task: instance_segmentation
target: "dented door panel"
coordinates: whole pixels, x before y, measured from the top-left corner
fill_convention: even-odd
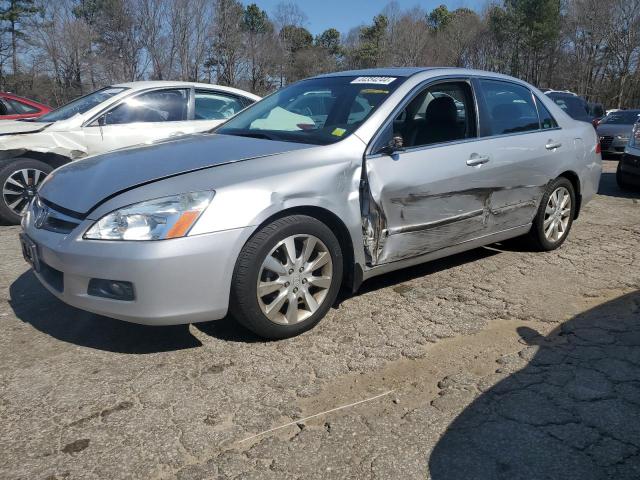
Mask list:
[[[530,223],[535,215],[543,190],[550,179],[547,173],[555,152],[548,152],[544,147],[543,135],[536,133],[498,138],[481,139],[402,152],[393,156],[373,156],[366,159],[363,198],[369,198],[363,205],[363,219],[366,253],[370,265],[376,265],[418,256],[461,243]],[[488,162],[478,166],[469,166],[466,161],[479,156],[489,156]]]

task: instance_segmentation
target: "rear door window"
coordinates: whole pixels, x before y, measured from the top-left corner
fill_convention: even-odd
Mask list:
[[[14,111],[18,114],[23,114],[36,113],[40,110],[34,107],[16,100],[7,98],[6,100],[12,107]]]
[[[124,124],[140,122],[150,123],[157,122],[165,122],[182,121],[187,120],[188,94],[188,89],[167,89],[165,90],[153,91],[134,96],[126,99],[122,103],[106,114],[105,121],[106,125]]]
[[[536,104],[538,108],[538,112],[540,119],[540,124],[542,129],[551,129],[559,127],[557,123],[549,111],[545,106],[540,100],[536,98]]]
[[[194,116],[195,120],[224,120],[233,116],[245,107],[239,98],[232,95],[216,92],[201,90],[196,90],[195,95],[195,112]]]
[[[537,110],[530,90],[522,86],[509,82],[483,79],[479,81],[487,109],[486,119],[489,123],[491,135],[498,135],[516,133],[538,130],[540,128]]]

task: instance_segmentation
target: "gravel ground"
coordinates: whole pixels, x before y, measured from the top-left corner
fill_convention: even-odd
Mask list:
[[[291,340],[265,343],[226,320],[199,325],[158,328],[138,326],[88,314],[62,304],[40,286],[19,255],[17,228],[0,226],[0,479],[82,479],[159,478],[199,479],[430,478],[437,479],[640,478],[640,196],[616,189],[611,162],[607,162],[600,195],[584,209],[563,248],[551,253],[530,253],[517,244],[495,245],[372,280],[355,296],[343,299],[314,330]],[[321,412],[359,402],[328,414]]]

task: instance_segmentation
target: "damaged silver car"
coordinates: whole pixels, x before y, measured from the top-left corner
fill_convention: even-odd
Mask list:
[[[74,160],[141,143],[147,143],[173,136],[209,130],[261,98],[248,92],[223,86],[185,82],[145,81],[113,85],[88,94],[38,118],[25,121],[0,121],[0,184],[2,191],[0,202],[0,222],[17,224],[39,185],[54,168]]]
[[[480,71],[440,68],[415,68],[339,72],[298,82],[262,100],[208,134],[199,134],[74,162],[55,171],[44,182],[23,221],[22,249],[40,281],[58,298],[82,309],[132,322],[159,325],[215,320],[231,313],[241,323],[264,338],[285,338],[310,329],[328,312],[342,285],[355,292],[364,280],[383,273],[521,235],[529,235],[542,251],[555,249],[564,242],[582,207],[594,196],[602,169],[598,140],[591,124],[575,121],[538,90],[514,78]]]

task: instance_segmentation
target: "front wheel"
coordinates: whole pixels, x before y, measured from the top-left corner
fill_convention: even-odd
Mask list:
[[[571,228],[575,213],[576,204],[574,187],[570,181],[563,177],[559,177],[550,183],[544,193],[530,233],[533,240],[540,249],[546,251],[553,250],[561,246],[566,239]]]
[[[0,168],[0,185],[2,185],[2,197],[0,203],[0,221],[10,224],[19,224],[22,216],[25,213],[30,200],[35,194],[39,186],[48,174],[53,170],[51,166],[43,162],[27,158],[18,158]]]
[[[343,261],[340,244],[330,228],[315,218],[303,215],[296,215],[279,219],[259,230],[244,246],[237,260],[231,287],[230,311],[240,323],[261,337],[272,339],[281,339],[297,335],[315,326],[326,314],[336,298],[342,281]]]

